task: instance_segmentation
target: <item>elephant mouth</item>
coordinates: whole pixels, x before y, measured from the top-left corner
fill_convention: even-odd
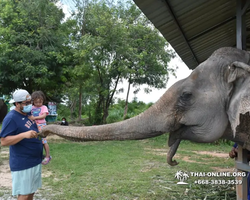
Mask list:
[[[195,141],[195,135],[197,136],[194,131],[199,125],[189,125],[181,124],[179,128],[175,130],[169,132],[168,146],[170,147],[175,143],[177,139],[183,140],[184,139],[188,140]]]
[[[176,130],[172,131],[169,132],[169,136],[168,145],[170,147],[175,143],[177,139],[181,139],[183,137],[181,137],[183,134],[183,132],[186,132],[189,127],[183,124]]]

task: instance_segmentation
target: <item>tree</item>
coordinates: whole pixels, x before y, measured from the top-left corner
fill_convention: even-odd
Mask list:
[[[23,0],[21,1],[0,1],[0,8],[1,9],[0,16],[0,74],[1,92],[7,94],[18,88],[23,88],[31,92],[35,90],[42,90],[49,96],[60,96],[60,89],[67,78],[63,68],[66,67],[68,59],[65,56],[68,50],[65,44],[68,37],[65,30],[67,28],[61,23],[64,16],[63,12],[55,4],[57,0],[36,0],[32,1],[28,0]]]
[[[140,86],[145,84],[149,87],[144,89],[146,93],[150,93],[152,88],[164,88],[170,74],[174,74],[174,69],[169,67],[168,64],[171,58],[173,58],[175,55],[173,51],[169,50],[167,41],[161,36],[158,30],[153,27],[153,26],[138,9],[136,9],[135,5],[131,5],[128,10],[124,10],[123,16],[124,20],[127,24],[128,30],[128,40],[127,42],[130,46],[127,51],[125,55],[127,62],[127,73],[126,78],[128,81],[128,88],[126,98],[126,102],[124,112],[124,118],[126,118],[128,99],[131,85],[138,88],[133,92],[136,93],[140,90]]]
[[[174,54],[167,49],[167,43],[152,26],[135,5],[130,3],[124,4],[120,2],[116,5],[106,1],[97,2],[93,1],[92,2],[84,1],[86,4],[78,4],[78,12],[74,17],[76,24],[72,38],[72,43],[75,67],[74,68],[74,75],[76,78],[76,88],[85,85],[84,89],[92,93],[92,99],[95,103],[94,123],[99,124],[106,123],[106,119],[108,115],[108,110],[110,106],[114,101],[114,95],[117,91],[117,84],[123,80],[128,80],[130,84],[136,85],[147,84],[152,87],[163,88],[168,78],[168,74],[174,70],[168,67],[168,63]]]

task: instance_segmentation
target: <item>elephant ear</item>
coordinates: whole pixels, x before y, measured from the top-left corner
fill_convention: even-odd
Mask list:
[[[229,72],[227,78],[228,83],[231,85],[231,98],[229,103],[229,107],[227,112],[231,126],[233,133],[233,134],[235,138],[236,131],[236,127],[239,125],[240,121],[240,114],[244,114],[248,112],[250,112],[250,67],[249,65],[242,62],[234,62],[228,67]]]

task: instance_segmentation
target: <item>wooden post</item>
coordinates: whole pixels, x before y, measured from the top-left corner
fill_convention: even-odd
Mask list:
[[[238,148],[238,155],[235,164],[235,166],[237,170],[237,172],[245,172],[247,175],[247,171],[249,171],[250,169],[250,168],[247,157],[248,155],[248,151],[242,148],[243,147],[239,145]],[[243,177],[239,176],[236,176],[236,180],[242,180],[242,184],[240,184],[236,185],[236,188],[237,200],[247,200],[248,198],[248,191],[247,176]]]

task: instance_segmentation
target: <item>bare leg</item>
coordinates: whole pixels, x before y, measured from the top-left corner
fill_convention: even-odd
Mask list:
[[[50,155],[49,146],[46,142],[44,145],[45,152],[46,154],[46,158],[49,158]]]
[[[17,200],[33,200],[34,192],[33,194],[25,195],[18,195],[18,196]]]

